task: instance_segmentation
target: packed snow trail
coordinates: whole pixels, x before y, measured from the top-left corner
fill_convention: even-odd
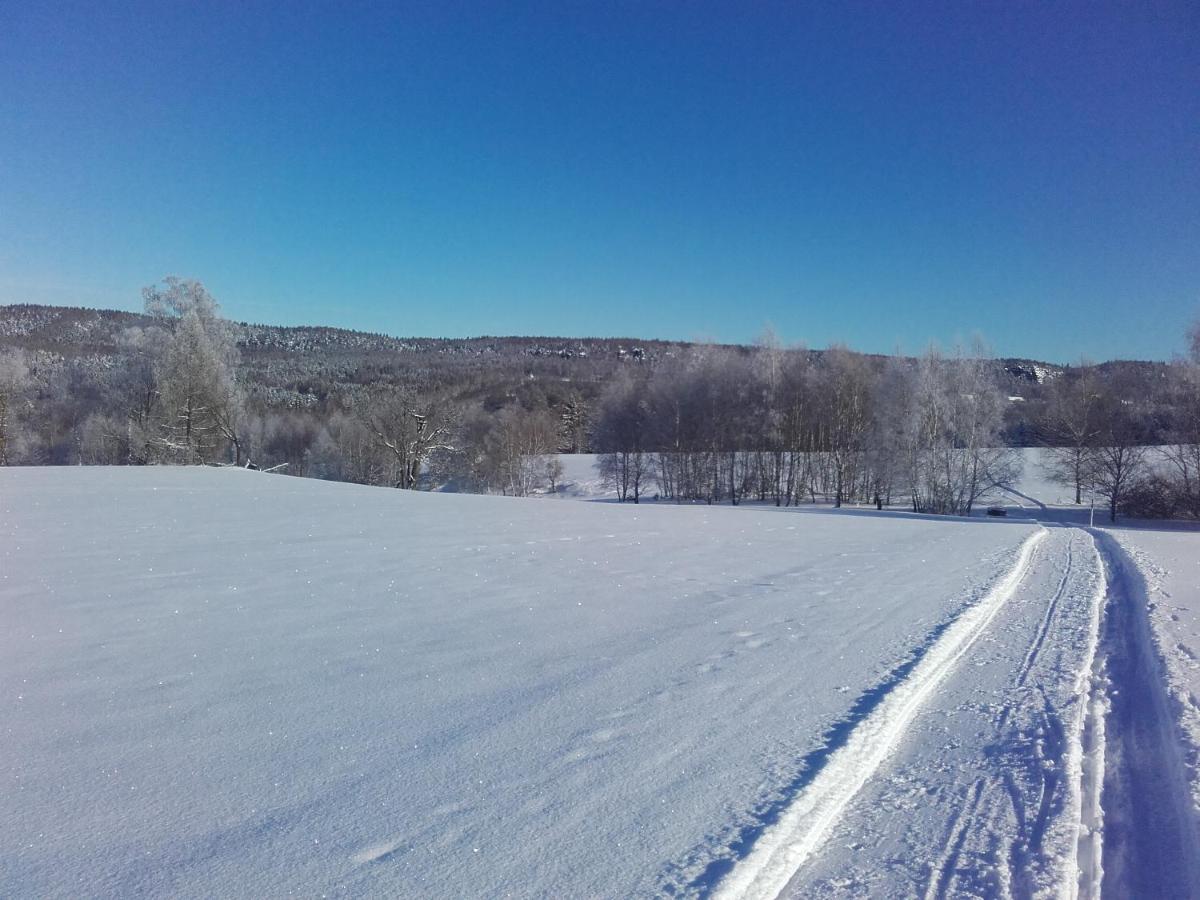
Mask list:
[[[927,899],[950,897],[1200,897],[1200,834],[1190,799],[1180,737],[1149,628],[1143,576],[1107,531],[1059,526],[1050,532],[1011,598],[988,620],[987,631],[914,719],[893,757],[877,765],[868,760],[840,814],[822,817],[796,803],[792,820],[768,832],[721,887],[719,897],[921,896]],[[789,866],[795,873],[781,889],[778,881]]]
[[[882,746],[868,730],[862,736],[876,753],[873,758],[851,758],[853,741],[832,757],[814,786],[833,771],[853,769],[854,781],[840,780],[848,794],[836,817],[822,817],[801,795],[790,811],[796,815],[769,833],[774,845],[759,844],[720,886],[719,897],[819,896],[1028,896],[1051,893],[1073,897],[1085,860],[1078,854],[1092,810],[1086,794],[1091,690],[1104,594],[1100,561],[1090,538],[1084,532],[1057,528],[1031,539],[1028,556],[973,611],[987,610],[948,666],[935,676],[940,682]],[[925,674],[919,664],[900,691]],[[825,840],[816,853],[812,836]],[[888,698],[896,709],[901,693]],[[888,716],[886,703],[877,712]]]
[[[1102,892],[1113,897],[1200,897],[1200,842],[1182,754],[1183,746],[1169,703],[1163,669],[1151,636],[1143,575],[1111,534],[1098,529],[1093,532],[1104,559],[1109,588],[1109,616],[1105,629],[1108,677],[1111,684],[1106,773],[1102,802],[1105,812]]]
[[[844,746],[833,754],[810,784],[798,795],[776,825],[765,831],[750,851],[719,885],[715,895],[720,898],[775,898],[786,888],[807,894],[802,885],[793,883],[799,870],[820,849],[844,815],[845,809],[905,738],[915,717],[993,622],[1021,586],[1048,532],[1042,528],[1024,542],[1011,569],[984,597],[966,610],[937,640],[904,681],[896,685],[879,707],[856,727]],[[902,827],[911,829],[911,820]]]

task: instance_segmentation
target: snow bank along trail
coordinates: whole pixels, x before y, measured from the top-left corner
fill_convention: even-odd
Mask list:
[[[807,895],[825,890],[833,896],[852,886],[875,893],[911,894],[914,887],[931,888],[935,895],[950,889],[968,840],[979,839],[979,829],[970,827],[981,805],[991,805],[994,792],[1014,806],[1013,822],[997,823],[1018,876],[1036,878],[1035,864],[1053,823],[1057,844],[1074,851],[1075,829],[1068,823],[1058,828],[1065,807],[1078,804],[1078,784],[1068,766],[1078,769],[1079,743],[1079,672],[1089,672],[1097,620],[1096,565],[1073,568],[1075,536],[1041,529],[1022,545],[1010,570],[982,598],[954,620],[907,675],[853,731],[778,820],[721,883],[715,895],[730,898],[774,898],[783,892]],[[851,805],[875,772],[904,745],[921,788],[899,787],[907,802],[877,798],[878,790],[852,810]],[[937,860],[906,874],[894,861],[864,851],[862,835],[875,835],[876,844],[942,835],[910,859]],[[1007,784],[1005,775],[1019,756],[1029,757],[1034,804],[1027,804],[1019,786]],[[978,752],[990,772],[967,781],[960,794],[961,767]],[[824,847],[814,867],[821,870],[812,880],[802,870],[834,833],[847,842]],[[947,790],[945,809],[914,800],[914,794]],[[996,678],[1009,685],[999,705],[992,700]],[[991,659],[985,683],[979,683],[977,658]],[[1070,637],[1085,637],[1078,658],[1068,652]],[[1040,676],[1047,670],[1056,677],[1047,687]],[[919,716],[926,723],[914,734],[911,726]],[[946,711],[962,714],[963,721],[947,720]],[[1062,628],[1064,618],[1075,626],[1071,635]]]

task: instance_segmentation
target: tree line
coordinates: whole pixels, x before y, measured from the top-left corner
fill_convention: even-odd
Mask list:
[[[598,403],[594,434],[601,469],[622,500],[639,502],[650,489],[666,499],[737,503],[749,499],[787,506],[805,502],[872,503],[880,507],[902,501],[917,511],[966,515],[991,490],[1012,483],[1018,473],[1019,455],[1002,441],[1007,400],[981,353],[945,355],[933,349],[918,361],[871,358],[839,347],[815,356],[803,350],[782,348],[769,337],[748,353],[706,347],[645,374],[627,374],[614,380]]]
[[[1019,471],[1014,437],[1044,445],[1054,477],[1074,487],[1077,502],[1095,492],[1115,513],[1200,517],[1200,337],[1193,336],[1197,359],[1170,367],[1150,399],[1143,377],[1092,366],[1068,368],[1037,387],[1037,403],[1026,405],[981,345],[946,353],[931,349],[918,359],[868,356],[840,347],[818,352],[783,347],[768,334],[753,347],[670,347],[652,362],[635,352],[607,371],[591,360],[589,382],[562,378],[396,377],[384,367],[360,366],[339,392],[316,391],[310,408],[273,407],[260,378],[249,377],[233,328],[201,283],[172,277],[143,291],[147,320],[119,331],[120,363],[85,372],[68,365],[39,380],[33,358],[23,350],[0,351],[0,464],[48,462],[91,464],[217,463],[281,469],[291,474],[411,489],[429,487],[519,495],[555,489],[562,475],[557,452],[597,451],[600,471],[622,501],[638,502],[647,497],[690,502],[850,503],[901,504],[923,513],[970,514],[989,493],[1012,484]]]
[[[1165,404],[1148,404],[1139,383],[1127,377],[1102,380],[1090,369],[1054,384],[1038,422],[1038,438],[1043,447],[1051,477],[1072,490],[1076,505],[1099,497],[1107,506],[1112,522],[1120,511],[1137,517],[1200,519],[1200,321],[1189,331],[1190,357],[1173,366],[1164,386]],[[1169,423],[1164,427],[1160,420],[1164,410],[1169,410]]]

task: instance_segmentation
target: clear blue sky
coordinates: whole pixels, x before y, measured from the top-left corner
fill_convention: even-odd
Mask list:
[[[1062,360],[1120,357],[1166,358],[1183,349],[1184,326],[1200,312],[1200,3],[730,3],[365,4],[124,2],[71,5],[0,0],[0,300],[140,309],[140,287],[171,273],[202,279],[233,318],[288,324],[313,323],[416,335],[559,334],[750,340],[770,321],[785,341],[821,346],[838,339],[866,351],[907,350],[981,330],[999,353]]]

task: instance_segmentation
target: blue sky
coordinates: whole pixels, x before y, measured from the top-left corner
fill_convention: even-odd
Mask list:
[[[1183,349],[1185,325],[1200,313],[1200,6],[1180,3],[715,4],[699,3],[394,4],[138,3],[67,5],[0,1],[0,300],[140,309],[140,287],[171,273],[202,279],[233,318],[285,324],[329,324],[404,335],[551,334],[750,340],[770,322],[785,341],[886,352],[983,332],[998,353],[1047,359],[1166,358]]]

